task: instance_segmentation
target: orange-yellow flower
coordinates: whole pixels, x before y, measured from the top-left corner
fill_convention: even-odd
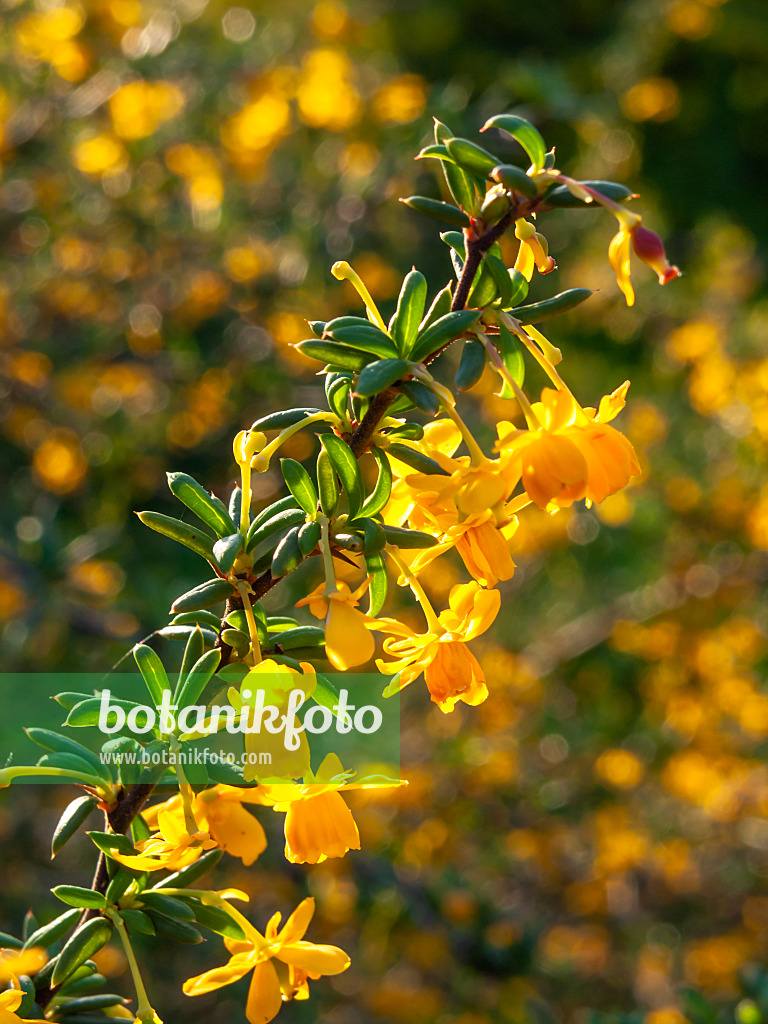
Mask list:
[[[267,846],[264,830],[259,821],[243,807],[244,803],[263,803],[254,790],[224,785],[218,785],[200,792],[192,799],[192,808],[195,819],[201,829],[207,832],[218,847],[233,856],[240,858],[245,866],[252,864]],[[180,828],[184,828],[184,815],[180,796],[176,795],[164,803],[155,805],[145,812],[144,816],[150,828],[154,827],[161,812],[174,815]]]
[[[307,978],[316,979],[324,975],[336,975],[346,970],[350,963],[348,955],[338,947],[307,942],[304,937],[314,912],[314,899],[303,900],[290,916],[282,930],[278,930],[281,918],[279,911],[270,920],[263,936],[252,927],[246,928],[246,941],[224,938],[225,945],[232,955],[226,965],[208,971],[185,982],[182,989],[186,995],[195,996],[210,992],[239,980],[252,971],[245,1013],[249,1024],[268,1024],[278,1013],[283,1002],[296,998],[305,1000],[308,996]]]
[[[17,1011],[25,994],[18,986],[18,975],[33,975],[46,963],[47,957],[43,949],[35,947],[22,951],[4,948],[0,950],[0,986],[10,983],[12,987],[0,993],[0,1024],[18,1024],[26,1019],[18,1016]]]
[[[540,428],[524,431],[500,427],[501,445],[519,465],[523,487],[531,500],[541,508],[552,511],[570,506],[573,502],[585,498],[589,502],[600,502],[626,485],[641,470],[631,443],[608,423],[624,407],[628,381],[610,395],[603,398],[597,411],[592,408],[582,409],[568,392],[546,388],[542,393],[541,401],[533,404],[532,409]]]
[[[449,609],[444,610],[428,627],[424,634],[417,634],[395,619],[379,619],[371,628],[394,635],[384,641],[384,652],[396,658],[392,663],[377,659],[377,667],[383,672],[396,674],[384,692],[388,696],[400,691],[423,673],[432,700],[445,712],[452,711],[459,700],[471,705],[482,703],[488,695],[484,674],[477,660],[467,647],[467,643],[487,630],[495,619],[500,607],[500,593],[495,590],[485,590],[475,581],[453,587],[449,596]]]
[[[302,784],[291,785],[279,784],[259,786],[259,792],[264,802],[272,804],[274,811],[285,812],[285,857],[292,863],[321,863],[327,859],[344,856],[347,851],[360,849],[360,838],[356,823],[341,794],[343,790],[377,787],[394,787],[405,783],[376,778],[350,782],[350,773],[345,772],[337,755],[329,754],[324,759],[315,775],[308,775]]]
[[[311,613],[318,618],[325,618],[325,648],[328,659],[337,671],[345,671],[365,663],[373,657],[375,645],[366,625],[368,617],[356,606],[370,583],[367,579],[355,591],[351,591],[348,584],[342,581],[336,582],[336,593],[325,594],[325,585],[318,586],[311,594],[297,602],[296,606],[309,605]]]
[[[138,842],[135,847],[141,852],[137,855],[126,855],[114,850],[110,856],[133,870],[146,871],[167,870],[175,871],[187,866],[197,860],[202,852],[217,846],[216,842],[206,831],[199,831],[193,834],[187,833],[183,813],[179,814],[174,807],[162,805],[157,810],[158,831],[145,840]]]
[[[630,253],[633,248],[636,255],[657,273],[660,284],[665,285],[680,276],[680,269],[668,262],[662,240],[657,234],[642,226],[640,219],[637,215],[619,216],[620,228],[609,245],[609,261],[616,275],[618,284],[625,296],[628,307],[634,304],[634,292],[630,277]]]

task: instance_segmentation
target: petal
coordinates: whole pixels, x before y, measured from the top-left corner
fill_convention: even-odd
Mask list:
[[[238,953],[233,956],[227,964],[207,971],[184,982],[182,989],[187,996],[195,996],[204,994],[233,983],[246,975],[253,965],[255,957],[253,951]]]
[[[365,616],[356,608],[344,601],[331,599],[326,624],[325,644],[327,657],[338,671],[346,671],[351,668],[364,664],[373,657],[375,650],[375,642],[366,625]]]
[[[315,910],[315,899],[309,896],[300,903],[288,918],[284,927],[277,937],[277,942],[288,943],[298,942],[303,939]]]
[[[320,863],[329,858],[342,857],[349,849],[360,849],[359,833],[353,817],[342,796],[338,792],[330,791],[292,803],[287,810],[285,822],[286,856],[291,863]]]
[[[266,848],[267,842],[263,827],[257,819],[238,803],[219,800],[208,805],[207,812],[208,828],[220,848],[232,856],[240,858],[244,866],[250,866]]]
[[[312,976],[335,975],[341,973],[349,967],[351,961],[347,953],[337,947],[329,945],[318,945],[308,942],[297,942],[283,947],[276,957],[285,963],[306,971]]]
[[[256,965],[254,969],[249,989],[245,1013],[249,1024],[268,1024],[278,1013],[282,1005],[282,995],[277,973],[273,964],[268,960]]]

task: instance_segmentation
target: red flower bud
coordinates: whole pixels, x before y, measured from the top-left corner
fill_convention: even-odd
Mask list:
[[[663,242],[657,234],[639,224],[634,229],[630,229],[633,249],[637,256],[657,273],[660,285],[666,284],[681,275],[679,269],[668,262]]]

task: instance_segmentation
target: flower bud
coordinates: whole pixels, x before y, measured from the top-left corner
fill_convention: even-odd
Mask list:
[[[660,284],[664,285],[681,275],[679,269],[668,262],[662,240],[656,233],[638,224],[631,232],[632,245],[636,255],[657,273]]]

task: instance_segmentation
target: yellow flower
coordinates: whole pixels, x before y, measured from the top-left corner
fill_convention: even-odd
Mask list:
[[[265,833],[259,821],[243,807],[243,803],[264,803],[253,790],[224,785],[218,785],[202,791],[192,799],[193,814],[198,825],[210,835],[216,846],[233,856],[240,858],[245,866],[252,864],[264,850],[267,844]],[[155,805],[145,812],[144,816],[150,828],[155,827],[160,813],[174,815],[181,830],[184,826],[184,814],[180,796],[176,795],[164,803]]]
[[[498,528],[495,513],[491,510],[468,516],[464,521],[451,521],[450,513],[434,516],[434,526],[441,536],[441,542],[432,547],[419,550],[409,562],[410,569],[417,575],[429,564],[446,551],[455,548],[471,576],[483,586],[491,589],[501,580],[508,580],[514,575],[515,564],[509,551],[509,541],[519,525],[514,517]],[[430,524],[424,523],[416,528],[429,529]],[[403,557],[407,552],[400,552]]]
[[[625,296],[628,307],[634,304],[634,292],[630,277],[630,253],[632,248],[639,258],[656,272],[660,284],[665,285],[680,276],[680,269],[668,262],[662,240],[657,234],[642,226],[640,218],[636,215],[619,216],[620,229],[609,244],[609,261],[616,275],[618,284]]]
[[[125,855],[114,850],[112,857],[131,869],[142,871],[170,870],[175,871],[187,866],[197,860],[202,852],[217,846],[216,842],[207,832],[201,831],[191,834],[186,831],[183,813],[177,813],[174,807],[162,805],[157,810],[158,831],[145,840],[136,844],[136,848],[140,851],[140,855]]]
[[[523,486],[530,499],[541,508],[552,511],[570,506],[573,502],[585,498],[589,502],[600,502],[626,485],[641,470],[631,443],[620,432],[607,425],[624,406],[629,382],[625,382],[610,395],[603,398],[597,412],[592,408],[582,409],[568,392],[546,388],[542,393],[541,401],[531,407],[541,428],[522,431],[500,427],[500,443],[520,469]]]
[[[43,949],[35,947],[27,950],[19,951],[11,949],[0,949],[0,985],[11,983],[12,987],[0,993],[0,1024],[16,1024],[27,1019],[19,1017],[15,1011],[19,1008],[25,993],[18,987],[18,975],[33,975],[46,963],[47,957]]]
[[[185,982],[182,988],[185,994],[191,996],[202,995],[237,981],[253,971],[245,1011],[249,1024],[267,1024],[277,1015],[283,1002],[296,998],[306,999],[308,995],[307,979],[339,974],[351,964],[348,955],[338,947],[307,942],[304,937],[314,912],[314,899],[303,900],[290,916],[282,930],[278,931],[281,918],[279,911],[270,919],[263,937],[254,928],[248,928],[246,941],[224,938],[225,944],[232,955],[226,965],[208,971]]]
[[[296,603],[297,608],[308,604],[311,612],[317,618],[325,617],[325,645],[327,658],[337,670],[342,672],[365,663],[373,657],[375,645],[366,624],[370,619],[356,607],[369,582],[367,578],[355,591],[351,591],[348,584],[337,580],[335,593],[325,594],[325,584],[319,586],[310,594]]]
[[[329,858],[343,857],[349,850],[360,850],[360,838],[356,823],[340,792],[344,790],[377,787],[400,786],[405,782],[373,779],[350,782],[350,773],[345,772],[337,755],[330,754],[325,757],[316,774],[305,777],[303,784],[290,786],[280,784],[259,786],[259,791],[265,803],[271,803],[275,812],[285,812],[285,857],[292,863],[321,863]]]
[[[467,647],[467,643],[487,630],[495,619],[500,607],[499,591],[482,589],[476,581],[452,587],[449,597],[449,609],[443,611],[423,634],[417,634],[395,619],[378,619],[371,628],[394,635],[383,642],[385,654],[397,657],[393,662],[376,661],[379,671],[396,674],[384,692],[388,696],[398,692],[423,673],[432,700],[445,712],[452,711],[458,701],[473,705],[481,704],[488,696],[484,675],[479,664]]]

